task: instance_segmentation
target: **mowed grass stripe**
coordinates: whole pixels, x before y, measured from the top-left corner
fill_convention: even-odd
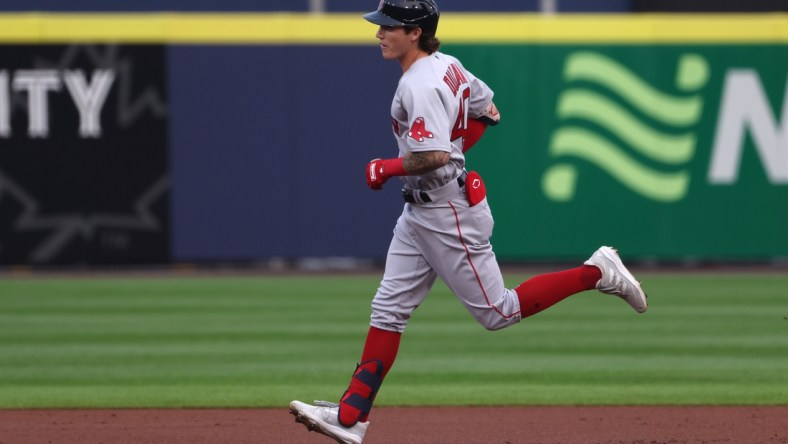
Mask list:
[[[358,358],[368,326],[370,301],[379,282],[379,276],[199,278],[4,279],[0,284],[0,407],[231,407],[284,406],[292,399],[335,399],[341,395]],[[400,355],[377,400],[382,405],[557,404],[788,404],[788,329],[787,276],[776,274],[733,274],[703,275],[659,273],[641,276],[651,296],[649,313],[638,315],[619,299],[591,291],[574,297],[520,324],[499,332],[487,332],[477,324],[440,282],[416,313],[403,339]],[[509,276],[511,286],[528,276]]]

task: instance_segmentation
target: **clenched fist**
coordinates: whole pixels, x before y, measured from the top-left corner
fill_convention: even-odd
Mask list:
[[[365,171],[367,184],[372,190],[380,190],[385,182],[390,178],[394,176],[401,176],[407,174],[404,168],[403,162],[403,158],[385,159],[376,158],[368,163]]]

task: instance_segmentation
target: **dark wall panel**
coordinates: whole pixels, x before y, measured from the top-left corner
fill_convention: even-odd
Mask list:
[[[390,102],[400,73],[398,64],[382,60],[376,47],[170,47],[169,66],[172,102],[171,145],[174,168],[174,260],[256,259],[281,256],[379,256],[384,253],[401,204],[396,183],[377,193],[366,188],[363,172],[367,162],[374,157],[396,157],[397,151],[389,121]]]
[[[0,264],[107,264],[160,263],[169,261],[169,186],[167,80],[164,46],[63,45],[0,46]]]

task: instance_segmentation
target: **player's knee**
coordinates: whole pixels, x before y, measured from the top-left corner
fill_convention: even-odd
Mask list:
[[[512,319],[513,318],[504,316],[493,309],[488,309],[476,316],[476,320],[488,331],[495,331],[500,330],[509,326],[517,321]]]
[[[487,331],[496,331],[510,326],[519,322],[521,318],[519,314],[520,310],[515,298],[511,295],[517,295],[513,292],[507,292],[493,304],[481,306],[468,306],[469,310],[478,323],[482,325]]]
[[[410,316],[406,314],[396,312],[388,310],[381,310],[374,307],[370,318],[370,324],[378,328],[385,330],[403,332],[407,326]]]
[[[488,331],[497,331],[507,327],[512,324],[506,323],[498,322],[496,323],[491,323],[483,324],[484,328]]]

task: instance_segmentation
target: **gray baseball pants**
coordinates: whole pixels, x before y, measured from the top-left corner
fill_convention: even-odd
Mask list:
[[[421,305],[437,277],[441,278],[475,319],[488,330],[498,330],[521,321],[519,300],[515,291],[505,288],[503,277],[490,242],[494,221],[486,198],[475,206],[470,207],[463,187],[449,199],[420,204],[406,204],[397,222],[387,256],[384,276],[372,303],[371,325],[384,330],[403,332],[414,310]]]

